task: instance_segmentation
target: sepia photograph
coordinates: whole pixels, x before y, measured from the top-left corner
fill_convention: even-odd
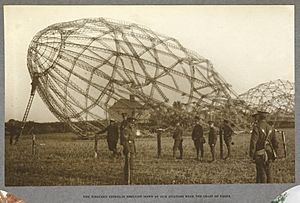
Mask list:
[[[294,5],[151,5],[98,6],[4,5],[5,105],[5,131],[4,176],[5,186],[83,186],[148,185],[234,184],[295,183],[295,66]]]

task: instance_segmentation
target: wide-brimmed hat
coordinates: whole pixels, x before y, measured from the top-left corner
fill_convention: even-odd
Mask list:
[[[258,110],[258,111],[251,115],[253,116],[253,117],[257,115],[267,116],[265,115],[269,114],[269,112],[263,111]]]

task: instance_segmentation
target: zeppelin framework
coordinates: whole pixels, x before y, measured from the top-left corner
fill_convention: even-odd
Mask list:
[[[186,48],[176,39],[162,35],[140,25],[120,22],[104,18],[96,18],[94,19],[84,19],[68,22],[54,24],[46,28],[35,35],[29,46],[27,59],[28,69],[33,80],[35,72],[39,74],[39,82],[37,86],[37,91],[51,112],[61,121],[68,123],[74,131],[81,133],[87,130],[95,131],[99,129],[99,121],[109,117],[119,115],[123,113],[111,107],[121,102],[125,106],[131,104],[127,102],[131,98],[133,102],[138,103],[141,108],[159,109],[163,107],[173,111],[177,111],[173,107],[174,102],[179,101],[185,106],[184,114],[192,115],[201,112],[205,115],[201,118],[203,123],[210,118],[218,119],[229,118],[237,126],[247,123],[247,115],[240,113],[245,106],[245,102],[239,102],[242,97],[238,97],[230,85],[217,72],[209,60]]]

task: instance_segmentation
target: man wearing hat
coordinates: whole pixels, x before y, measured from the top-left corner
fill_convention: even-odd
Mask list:
[[[113,152],[113,154],[114,158],[117,154],[117,145],[119,137],[118,127],[114,119],[110,119],[110,124],[104,129],[98,132],[97,134],[101,134],[105,132],[107,132],[107,137],[106,135],[109,150]]]
[[[201,152],[200,161],[204,160],[203,159],[204,152],[203,145],[205,143],[205,139],[203,135],[203,128],[200,124],[199,117],[195,116],[196,124],[193,129],[192,134],[192,139],[194,143],[196,150],[196,159],[199,160],[199,152]]]
[[[177,121],[175,131],[173,133],[174,144],[173,147],[173,158],[176,158],[176,153],[177,149],[178,149],[180,153],[180,157],[179,155],[178,159],[182,159],[183,157],[183,130],[179,121],[178,123]]]
[[[256,125],[253,126],[250,142],[250,157],[255,161],[256,165],[256,183],[271,183],[272,179],[271,162],[275,160],[277,157],[276,153],[278,148],[278,142],[276,138],[274,128],[269,125],[266,120],[267,112],[259,111],[253,115],[253,116],[256,121]]]
[[[130,117],[128,118],[127,119],[127,124],[124,129],[123,134],[123,152],[125,156],[124,173],[125,180],[128,184],[130,182],[131,172],[132,169],[134,169],[134,161],[135,149],[135,145],[136,131],[134,123],[134,118]]]
[[[232,136],[234,132],[232,128],[229,124],[229,121],[225,119],[223,123],[223,124],[221,131],[222,135],[223,133],[223,138],[227,148],[227,156],[224,158],[227,159],[231,157],[231,150]]]
[[[215,160],[215,147],[217,140],[217,134],[216,130],[217,131],[215,127],[214,126],[214,122],[212,121],[208,121],[209,127],[208,139],[208,143],[210,146],[212,158],[212,161],[210,162],[214,162]]]

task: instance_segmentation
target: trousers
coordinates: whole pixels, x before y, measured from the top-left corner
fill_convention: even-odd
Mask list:
[[[180,140],[176,139],[174,140],[173,151],[173,157],[177,156],[176,155],[177,148],[179,150],[180,154],[180,158],[182,158],[183,154],[183,139]]]
[[[215,159],[215,145],[213,145],[211,144],[210,146],[212,158],[212,161],[216,160]]]
[[[124,177],[125,183],[126,184],[130,185],[132,181],[132,173],[134,162],[134,158],[132,153],[129,153],[125,155],[124,173]]]
[[[197,157],[198,159],[199,157],[199,151],[200,153],[200,157],[203,158],[204,153],[203,142],[200,141],[200,139],[196,139],[198,140],[194,140],[194,144],[196,149]]]
[[[271,168],[271,162],[269,161],[265,161],[264,157],[262,156],[257,156],[255,157],[256,169],[256,183],[272,183],[273,180]]]

